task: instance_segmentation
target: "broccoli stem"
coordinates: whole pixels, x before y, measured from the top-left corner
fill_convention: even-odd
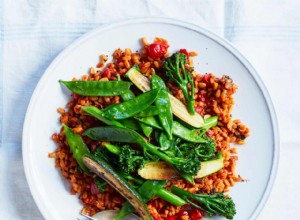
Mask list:
[[[170,57],[166,59],[163,65],[163,68],[167,77],[172,80],[176,82],[181,89],[183,93],[186,102],[187,108],[190,114],[193,115],[195,114],[194,103],[194,93],[195,95],[194,82],[193,77],[190,71],[192,70],[187,70],[185,65],[188,64],[188,60],[186,55],[178,52],[176,52]]]
[[[187,204],[185,200],[184,200],[178,196],[167,190],[163,188],[159,190],[158,190],[156,195],[166,201],[176,206],[182,206],[186,204]]]
[[[181,189],[174,186],[171,186],[172,192],[185,199],[186,202],[195,207],[204,211],[210,216],[218,215],[226,217],[228,219],[232,219],[236,213],[235,205],[232,199],[223,195],[222,193],[218,193],[210,195],[206,194],[194,194]],[[200,203],[200,205],[195,204],[193,201],[196,201]]]

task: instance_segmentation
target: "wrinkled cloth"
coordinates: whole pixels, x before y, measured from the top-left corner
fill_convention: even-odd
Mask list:
[[[295,183],[300,177],[296,162],[300,151],[300,142],[297,136],[300,132],[299,121],[300,102],[298,96],[300,92],[300,24],[300,2],[295,0],[286,2],[265,0],[261,1],[199,0],[167,0],[163,1],[155,0],[74,0],[70,1],[52,0],[0,0],[1,17],[0,54],[0,153],[1,157],[0,164],[0,219],[27,219],[34,220],[43,218],[33,200],[25,176],[22,158],[22,128],[27,107],[31,96],[40,78],[53,59],[67,46],[83,34],[101,25],[130,18],[149,17],[163,17],[179,19],[206,28],[229,41],[248,58],[259,74],[266,86],[272,98],[277,115],[279,124],[281,145],[281,155],[277,179],[269,199],[259,219],[294,219],[300,215],[299,203],[297,199],[300,195],[300,190]]]

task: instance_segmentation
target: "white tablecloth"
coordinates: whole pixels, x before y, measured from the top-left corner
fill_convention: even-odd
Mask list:
[[[300,1],[290,0],[285,2],[268,0],[256,1],[240,0],[236,1],[224,0],[170,0],[164,1],[154,0],[150,1],[128,0],[64,0],[0,0],[1,19],[0,52],[0,186],[0,219],[29,220],[43,219],[32,198],[25,177],[22,160],[21,136],[24,117],[31,95],[38,81],[49,64],[64,48],[77,38],[90,30],[103,24],[123,19],[148,16],[170,17],[193,23],[206,28],[225,38],[231,42],[246,56],[256,69],[269,91],[277,113],[281,138],[281,154],[277,178],[270,197],[259,219],[299,219],[300,213],[300,188],[297,180],[300,179],[300,173],[297,162],[300,154],[299,140],[297,137],[300,133],[300,103],[299,99],[300,89]]]

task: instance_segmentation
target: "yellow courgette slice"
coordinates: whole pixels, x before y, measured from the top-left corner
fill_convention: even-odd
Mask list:
[[[150,162],[144,165],[144,167],[138,170],[138,174],[143,178],[145,179],[160,180],[171,180],[182,179],[181,175],[169,164],[163,161],[154,162]],[[224,167],[222,154],[220,152],[213,160],[201,162],[201,167],[196,176],[193,177],[196,179],[201,178],[209,175],[214,173],[218,171]]]

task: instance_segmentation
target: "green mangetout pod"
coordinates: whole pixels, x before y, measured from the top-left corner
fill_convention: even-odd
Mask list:
[[[128,90],[131,85],[131,83],[130,82],[120,81],[88,81],[82,80],[70,81],[66,81],[60,80],[59,82],[63,84],[70,90],[74,93],[85,96],[114,96],[119,95],[123,93],[127,90]]]

